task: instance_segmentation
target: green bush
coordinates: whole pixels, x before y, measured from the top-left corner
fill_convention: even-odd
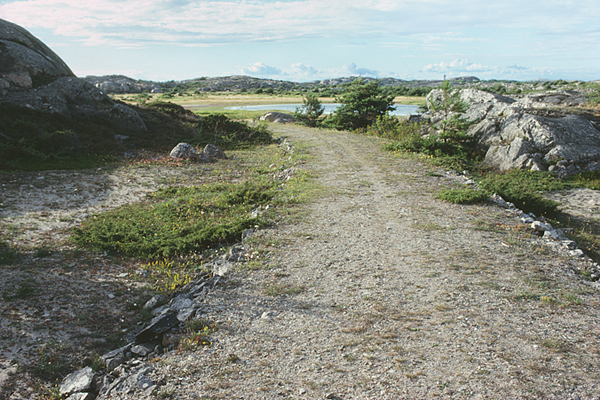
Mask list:
[[[344,93],[335,99],[342,104],[325,121],[327,125],[333,128],[341,130],[350,130],[363,129],[376,121],[378,117],[384,115],[395,108],[393,105],[394,96],[387,96],[383,94],[383,90],[380,86],[378,81],[373,81],[366,83],[361,79],[352,82]]]
[[[596,170],[594,171],[588,171],[571,176],[569,180],[574,186],[585,187],[594,190],[600,190],[600,170]]]
[[[297,108],[294,114],[294,118],[299,122],[305,125],[313,127],[317,126],[322,115],[324,111],[323,106],[317,95],[312,93],[308,93],[303,99],[303,105],[301,108]]]
[[[225,149],[246,148],[255,145],[263,145],[272,143],[273,139],[271,133],[267,130],[265,125],[260,125],[256,127],[252,127],[245,123],[229,119],[225,114],[210,114],[203,117],[198,124],[198,135],[193,144],[203,145],[208,144],[213,144]]]

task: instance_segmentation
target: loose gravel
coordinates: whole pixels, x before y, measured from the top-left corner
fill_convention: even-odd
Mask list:
[[[162,385],[157,396],[181,399],[404,399],[600,399],[599,296],[597,288],[575,272],[579,261],[554,254],[510,213],[494,205],[460,206],[434,199],[437,191],[455,184],[442,173],[412,158],[402,158],[382,151],[377,138],[285,125],[271,127],[293,143],[307,146],[313,158],[305,167],[317,175],[323,194],[302,208],[290,221],[260,232],[250,240],[267,251],[260,265],[243,264],[228,276],[227,284],[209,293],[204,311],[205,320],[217,323],[218,330],[211,335],[212,346],[173,352],[155,360],[153,377]]]

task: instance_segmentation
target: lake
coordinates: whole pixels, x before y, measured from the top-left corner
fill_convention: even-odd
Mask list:
[[[292,113],[303,106],[303,104],[271,104],[269,105],[260,105],[238,106],[227,107],[224,109],[231,110],[263,111],[285,111]],[[389,113],[390,115],[399,116],[405,116],[417,114],[417,110],[420,106],[397,104],[395,110]],[[323,106],[325,110],[323,114],[329,114],[335,111],[341,104],[337,103],[324,103]]]

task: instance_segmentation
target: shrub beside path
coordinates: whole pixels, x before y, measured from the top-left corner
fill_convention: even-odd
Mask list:
[[[211,335],[214,345],[167,355],[155,364],[155,378],[163,384],[162,392],[178,399],[219,398],[272,399],[276,398],[337,399],[521,398],[600,399],[599,290],[572,272],[577,260],[561,258],[548,250],[506,211],[491,205],[467,206],[449,204],[433,198],[439,189],[453,184],[414,159],[399,158],[381,151],[377,139],[344,133],[284,125],[271,128],[293,142],[306,144],[314,157],[306,167],[316,172],[324,194],[303,207],[294,223],[281,224],[261,232],[251,240],[269,250],[262,267],[242,268],[231,273],[227,284],[207,294],[206,319],[218,322],[219,330]]]

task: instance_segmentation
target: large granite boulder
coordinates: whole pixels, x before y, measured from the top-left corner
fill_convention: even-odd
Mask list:
[[[504,171],[510,169],[552,170],[564,177],[580,171],[598,169],[600,158],[600,132],[591,121],[572,112],[572,107],[582,105],[585,101],[585,96],[577,92],[560,92],[556,91],[530,94],[517,99],[473,89],[460,90],[460,98],[469,104],[469,109],[461,116],[474,123],[467,133],[478,137],[479,146],[486,151],[485,163]],[[427,97],[428,105],[441,97],[441,90],[434,90]],[[443,117],[438,113],[431,115],[431,122],[437,124]]]
[[[36,78],[70,76],[75,76],[69,68],[52,50],[22,27],[7,21],[0,19],[0,90],[3,95],[7,89],[32,88]]]
[[[67,65],[44,44],[24,29],[12,23],[0,19],[0,103],[7,103],[71,117],[76,116],[100,116],[108,119],[117,127],[133,131],[145,131],[147,128],[141,116],[132,108],[120,103],[115,102],[99,89],[84,80],[75,77]]]

